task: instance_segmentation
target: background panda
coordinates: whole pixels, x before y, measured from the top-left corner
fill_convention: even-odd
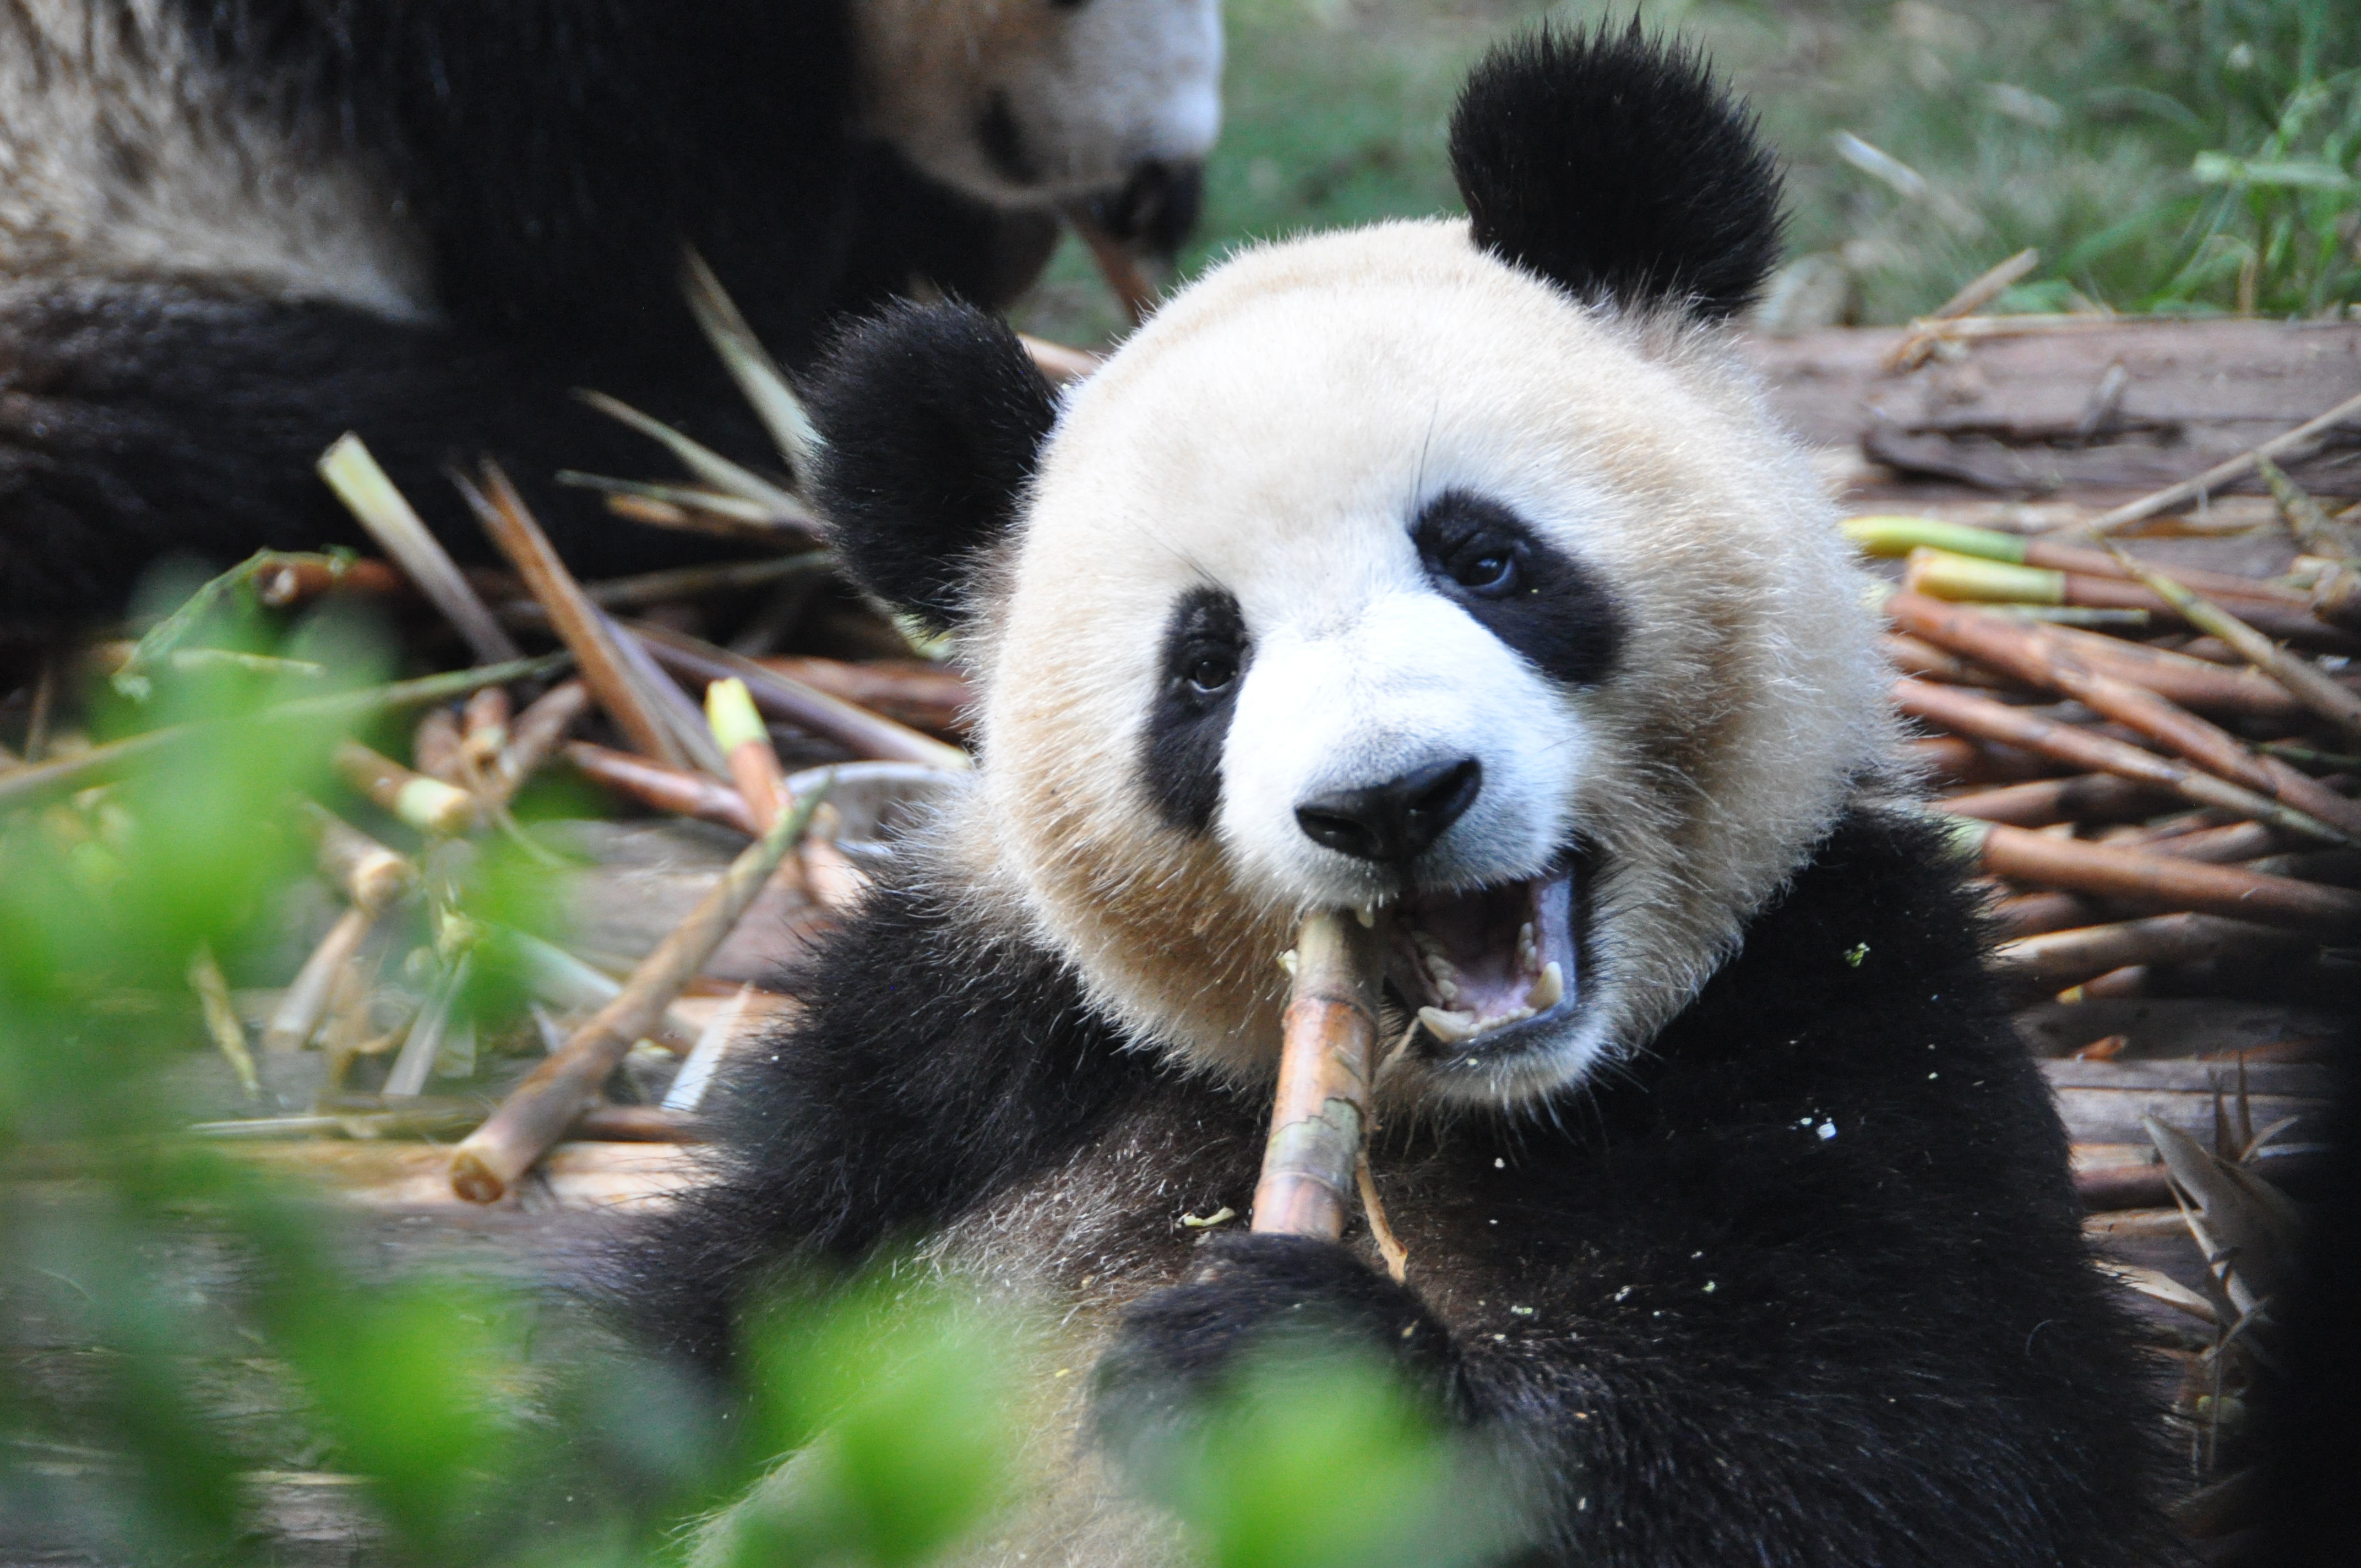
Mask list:
[[[170,547],[231,559],[265,544],[304,549],[353,534],[310,466],[341,431],[357,428],[423,506],[443,499],[434,470],[452,452],[502,451],[527,471],[645,463],[646,445],[567,401],[568,388],[595,385],[719,443],[757,440],[679,299],[684,241],[706,257],[764,340],[791,365],[809,356],[829,315],[929,282],[953,296],[995,305],[1029,285],[1057,238],[1054,203],[1094,199],[1114,228],[1169,252],[1188,226],[1217,119],[1221,34],[1215,0],[0,0],[0,615],[15,624],[112,609],[144,563]],[[625,571],[682,549],[681,541],[601,519],[567,531],[560,544],[579,572]]]
[[[1725,323],[1757,287],[1776,248],[1776,176],[1697,60],[1633,31],[1534,35],[1478,67],[1455,116],[1452,158],[1473,220],[1393,223],[1246,251],[1169,304],[1098,373],[1058,400],[998,323],[961,308],[899,308],[852,333],[818,387],[825,500],[851,561],[875,590],[959,634],[982,685],[979,775],[818,963],[802,1018],[741,1058],[714,1184],[623,1256],[621,1287],[647,1335],[719,1371],[730,1364],[730,1318],[781,1266],[856,1261],[892,1237],[1049,1309],[1046,1353],[1093,1377],[1042,1426],[1040,1491],[978,1552],[991,1562],[1117,1564],[1187,1554],[1102,1468],[1144,1472],[1257,1338],[1282,1323],[1381,1358],[1470,1433],[1522,1502],[1517,1561],[1623,1564],[2115,1564],[2158,1559],[2136,1369],[2081,1241],[2059,1124],[1982,972],[1974,905],[1936,828],[1876,793],[1890,742],[1860,586],[1810,475],[1734,360]],[[1275,960],[1306,907],[1377,905],[1391,914],[1394,1051],[1381,1072],[1375,1179],[1410,1261],[1397,1286],[1367,1244],[1190,1231],[1180,1216],[1247,1208],[1264,1136],[1284,979]]]

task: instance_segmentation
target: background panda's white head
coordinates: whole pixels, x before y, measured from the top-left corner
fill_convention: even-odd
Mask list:
[[[932,177],[992,202],[1023,206],[1098,197],[1117,234],[1171,250],[1196,215],[1201,165],[1218,131],[1223,38],[1219,0],[861,0],[856,8],[871,127]]]
[[[1176,299],[1094,377],[1056,402],[1003,327],[971,312],[905,310],[855,332],[816,392],[830,449],[822,483],[848,558],[876,590],[960,632],[983,684],[983,785],[950,841],[957,864],[1073,961],[1100,1006],[1189,1058],[1244,1074],[1269,1069],[1285,981],[1274,960],[1306,907],[1384,903],[1396,912],[1389,985],[1409,1037],[1383,1092],[1494,1103],[1549,1092],[1643,1045],[1727,955],[1744,921],[1803,861],[1885,749],[1881,691],[1857,580],[1808,468],[1766,418],[1722,327],[1759,284],[1776,250],[1776,178],[1748,125],[1692,56],[1632,33],[1534,36],[1499,52],[1470,79],[1453,127],[1454,163],[1473,220],[1384,225],[1249,251]]]

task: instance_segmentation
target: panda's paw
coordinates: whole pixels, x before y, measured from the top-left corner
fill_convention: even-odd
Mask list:
[[[1413,1292],[1368,1268],[1339,1245],[1304,1237],[1241,1234],[1208,1239],[1183,1281],[1127,1308],[1093,1376],[1092,1425],[1095,1438],[1125,1468],[1147,1479],[1170,1471],[1176,1449],[1190,1446],[1211,1411],[1257,1365],[1291,1374],[1354,1364],[1392,1368],[1413,1398],[1443,1415],[1451,1404],[1448,1333]]]

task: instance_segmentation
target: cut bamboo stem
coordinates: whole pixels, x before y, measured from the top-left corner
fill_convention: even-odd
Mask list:
[[[587,685],[579,679],[561,683],[531,704],[511,727],[508,741],[488,773],[484,794],[489,804],[501,806],[511,800],[559,744],[567,730],[588,712],[592,701]]]
[[[675,767],[686,760],[668,727],[648,707],[620,650],[613,644],[607,619],[590,603],[499,467],[486,464],[480,488],[455,473],[453,477],[491,539],[523,578],[530,592],[548,614],[553,628],[576,657],[583,678],[636,751]]]
[[[1971,656],[2027,684],[2071,696],[2223,779],[2332,825],[2350,841],[2361,842],[2361,806],[2277,759],[2256,754],[2235,737],[2146,688],[2093,668],[2049,628],[2012,622],[2003,618],[1899,592],[1886,599],[1886,613],[1909,630],[1950,650]]]
[[[2361,893],[2214,864],[2058,838],[2004,825],[1960,821],[1961,836],[1975,845],[1983,872],[2022,883],[2101,897],[2129,899],[2170,910],[2208,914],[2300,930],[2341,932],[2361,922]]]
[[[481,601],[438,540],[432,534],[357,434],[348,433],[333,444],[317,461],[316,470],[363,526],[425,596],[460,632],[481,662],[493,663],[521,658],[521,651]]]
[[[704,966],[794,845],[832,782],[825,780],[742,853],[686,918],[641,963],[617,997],[574,1034],[563,1047],[536,1066],[487,1122],[455,1149],[449,1168],[453,1190],[463,1199],[480,1203],[497,1202],[591,1102],[633,1043],[653,1027],[666,1005]]]
[[[563,748],[566,758],[583,776],[658,810],[717,823],[752,836],[760,831],[743,797],[735,790],[689,770],[666,767],[645,759],[586,741],[571,741]]]
[[[313,1036],[325,1014],[338,977],[359,950],[376,923],[376,912],[357,905],[346,909],[307,959],[272,1012],[260,1042],[263,1053],[301,1051]]]
[[[464,790],[411,770],[353,740],[339,741],[331,757],[337,772],[351,786],[385,810],[419,831],[442,836],[457,836],[470,830],[480,822],[480,803]]]
[[[1958,689],[1900,676],[1890,687],[1898,708],[1905,714],[1986,740],[2039,753],[2077,769],[2105,772],[2173,791],[2198,805],[2221,807],[2242,817],[2271,822],[2311,838],[2342,845],[2356,841],[2342,830],[2274,799],[2218,778],[2209,773],[2114,739],[2018,710]]]
[[[201,944],[192,954],[188,969],[188,981],[198,997],[209,1036],[230,1066],[248,1101],[260,1100],[262,1091],[257,1067],[231,998],[226,980],[210,948]]]
[[[419,874],[413,862],[309,800],[298,800],[295,806],[300,823],[316,842],[319,869],[323,876],[339,888],[352,904],[375,913],[381,912],[415,887]]]
[[[786,805],[785,774],[768,733],[743,682],[734,677],[711,683],[707,688],[706,711],[714,739],[728,761],[728,771],[758,831],[768,828]]]
[[[1378,927],[1344,911],[1329,910],[1308,915],[1299,929],[1273,1114],[1250,1223],[1254,1232],[1339,1239],[1356,1192],[1355,1171],[1366,1134],[1377,1044],[1384,942]]]
[[[412,586],[392,565],[381,560],[338,554],[270,553],[259,557],[250,580],[259,602],[270,609],[291,609],[334,592],[346,591],[374,598],[390,598],[409,593]]]

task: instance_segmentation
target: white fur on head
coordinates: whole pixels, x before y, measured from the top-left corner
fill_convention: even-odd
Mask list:
[[[15,280],[190,275],[233,280],[264,299],[331,301],[398,321],[421,321],[432,313],[423,240],[393,211],[381,183],[353,161],[299,152],[272,113],[203,61],[170,6],[157,0],[16,0],[0,5],[0,277]]]
[[[873,127],[936,180],[1006,204],[1039,203],[1097,193],[1121,186],[1144,163],[1186,164],[1202,159],[1218,131],[1223,41],[1219,0],[856,0],[866,96]]]
[[[1433,853],[1441,880],[1465,885],[1532,877],[1574,833],[1598,850],[1579,1007],[1543,1048],[1510,1054],[1491,1072],[1395,1075],[1400,1092],[1507,1102],[1551,1091],[1644,1045],[1727,956],[1746,919],[1797,867],[1887,747],[1887,720],[1860,581],[1806,464],[1769,421],[1719,329],[1592,308],[1473,247],[1462,222],[1388,224],[1246,252],[1171,302],[1097,375],[1072,391],[970,645],[983,679],[983,790],[964,841],[1117,1017],[1189,1059],[1245,1076],[1270,1069],[1285,981],[1276,961],[1303,908],[1367,898],[1387,873],[1315,847],[1291,821],[1306,792],[1385,778],[1438,756],[1478,755],[1484,792]],[[1618,663],[1598,685],[1569,687],[1546,679],[1426,583],[1409,530],[1422,503],[1453,488],[1493,497],[1606,584],[1626,623]],[[1159,688],[1159,636],[1178,598],[1210,584],[1237,596],[1253,649],[1223,757],[1224,795],[1213,832],[1192,835],[1164,825],[1143,782],[1142,730]]]

